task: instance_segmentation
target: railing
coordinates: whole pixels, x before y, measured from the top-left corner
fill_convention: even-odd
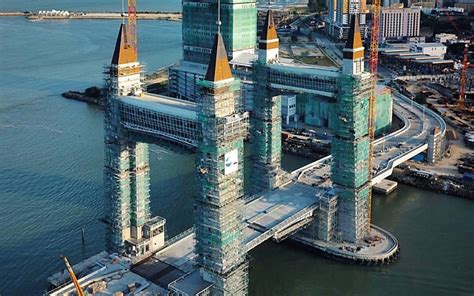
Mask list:
[[[384,141],[388,140],[401,134],[408,130],[411,126],[411,124],[407,118],[403,116],[400,112],[394,110],[394,114],[404,122],[404,126],[400,129],[389,134],[381,138],[379,138],[374,141],[374,145],[376,145]],[[304,166],[295,170],[291,172],[291,175],[296,175],[302,173],[304,174],[307,171],[313,168],[319,164],[325,164],[332,159],[332,155],[329,155]]]
[[[196,228],[192,227],[188,229],[165,241],[165,247],[171,245],[185,237],[186,237],[191,234],[194,233],[195,229]]]
[[[256,238],[248,243],[246,245],[247,252],[251,250],[265,241],[269,239],[275,235],[279,232],[292,225],[313,215],[314,210],[315,210],[319,207],[318,203],[303,209],[285,220],[281,222],[264,232]]]

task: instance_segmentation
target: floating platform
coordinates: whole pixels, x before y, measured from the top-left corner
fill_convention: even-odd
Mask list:
[[[291,241],[312,251],[314,251],[328,258],[346,263],[371,266],[386,265],[391,263],[397,259],[399,254],[400,249],[398,241],[394,235],[383,229],[371,224],[371,230],[369,235],[360,242],[356,243],[340,242],[328,242],[310,238],[303,233],[298,233],[291,236]]]
[[[396,189],[398,185],[398,183],[394,181],[384,179],[378,183],[372,186],[372,188],[374,192],[386,195],[388,195]]]

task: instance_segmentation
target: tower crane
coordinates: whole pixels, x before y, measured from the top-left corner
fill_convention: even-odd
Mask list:
[[[372,75],[369,102],[369,124],[368,128],[369,134],[369,149],[368,166],[369,168],[368,177],[370,183],[372,181],[373,171],[372,167],[374,150],[375,131],[376,99],[377,75],[378,57],[379,38],[380,24],[380,0],[372,0],[372,16],[369,61],[369,68]],[[371,213],[372,191],[373,190],[369,189],[368,198],[368,220],[369,222],[367,226],[369,233],[370,229]]]
[[[68,270],[70,277],[73,282],[77,292],[78,296],[83,296],[85,295],[83,290],[80,285],[74,272],[66,257],[62,255],[61,257],[64,261]]]
[[[467,73],[469,65],[469,54],[468,50],[469,46],[470,45],[466,44],[464,49],[463,58],[463,67],[461,68],[460,79],[459,102],[458,100],[459,106],[459,108],[461,111],[465,110],[465,86],[467,78]]]
[[[137,56],[138,45],[137,34],[137,0],[128,0],[128,16],[127,14],[128,22],[128,26],[127,31],[129,36],[128,37],[128,42],[134,49]]]

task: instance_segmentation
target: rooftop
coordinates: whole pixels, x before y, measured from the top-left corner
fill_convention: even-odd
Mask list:
[[[186,293],[186,295],[196,295],[201,292],[208,290],[212,285],[212,284],[208,282],[203,280],[198,270],[186,275],[181,278],[170,284],[171,289],[177,292]]]
[[[119,97],[119,100],[127,104],[147,109],[156,111],[161,113],[172,114],[176,116],[185,118],[193,120],[197,120],[197,113],[198,109],[196,103],[191,102],[165,96],[148,93],[145,93],[141,96],[123,96]]]
[[[445,47],[447,46],[441,43],[415,43],[417,44],[413,44],[416,45],[416,46],[421,48],[430,47]]]

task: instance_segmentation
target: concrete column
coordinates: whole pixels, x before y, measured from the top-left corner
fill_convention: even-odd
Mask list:
[[[133,142],[126,139],[126,135],[121,128],[118,107],[118,101],[113,98],[109,98],[106,105],[104,126],[105,133],[104,189],[106,204],[106,208],[108,227],[106,240],[107,242],[107,249],[114,252],[124,252],[125,240],[132,238],[141,238],[141,226],[150,218],[149,197],[149,166],[148,147],[146,144]]]
[[[254,64],[254,69],[255,92],[254,101],[254,109],[251,115],[251,122],[250,135],[252,146],[252,173],[251,171],[252,193],[257,193],[263,191],[272,189],[280,185],[282,177],[281,164],[281,100],[280,96],[273,94],[267,83],[267,69],[265,65]]]

